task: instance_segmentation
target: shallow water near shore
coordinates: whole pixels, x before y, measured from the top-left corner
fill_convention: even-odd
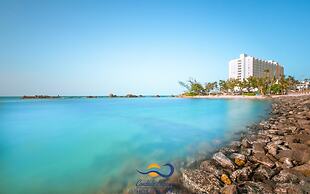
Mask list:
[[[270,110],[270,100],[222,99],[191,99],[169,98],[109,98],[87,99],[83,98],[67,99],[22,100],[18,98],[0,98],[0,193],[16,194],[29,193],[37,194],[50,193],[68,194],[73,193],[99,193],[104,191],[108,193],[118,193],[126,186],[135,184],[141,175],[137,173],[136,169],[146,169],[147,165],[151,163],[164,164],[170,162],[178,168],[182,161],[190,161],[195,158],[203,156],[234,136],[233,134],[243,130],[248,126],[265,118]]]

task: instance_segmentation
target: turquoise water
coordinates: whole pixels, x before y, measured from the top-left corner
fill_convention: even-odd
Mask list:
[[[148,164],[155,162],[161,164],[170,162],[178,168],[182,162],[190,161],[194,158],[201,157],[227,140],[231,139],[236,132],[244,130],[246,126],[258,121],[264,117],[269,110],[270,102],[261,100],[186,99],[172,98],[138,98],[62,99],[40,100],[23,100],[16,98],[0,98],[0,193],[11,194],[22,194],[29,193],[33,194],[56,193],[62,194],[81,193],[119,193],[123,187],[134,184],[141,175],[137,174],[136,169],[145,169]]]

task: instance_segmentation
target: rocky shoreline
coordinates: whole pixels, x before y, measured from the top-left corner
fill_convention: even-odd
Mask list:
[[[182,169],[180,178],[181,186],[187,191],[184,193],[223,193],[227,194],[240,193],[310,193],[310,95],[305,96],[287,97],[273,99],[272,111],[268,120],[263,121],[252,127],[253,129],[247,134],[241,137],[239,141],[233,141],[230,145],[220,149],[210,158],[201,162],[198,167]]]

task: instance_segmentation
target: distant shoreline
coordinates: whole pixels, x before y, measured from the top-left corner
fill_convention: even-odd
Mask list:
[[[0,98],[2,97],[6,98],[7,97],[13,97],[23,99],[58,99],[62,99],[79,98],[85,98],[89,99],[98,98],[140,98],[149,97],[153,98],[168,97],[177,97],[174,95],[133,95],[119,96],[113,95],[115,96],[57,96],[39,95],[36,95],[32,96],[0,96]]]
[[[26,100],[29,99],[35,100],[36,99],[62,99],[81,98],[85,98],[89,99],[98,98],[158,98],[167,97],[178,98],[199,99],[266,99],[279,98],[286,97],[303,96],[310,95],[310,92],[306,93],[293,93],[285,95],[272,95],[264,96],[260,95],[256,96],[238,95],[199,95],[195,96],[175,95],[135,95],[115,96],[52,96],[44,95],[24,96],[0,96],[0,98],[10,98],[10,97],[14,98],[18,98]]]
[[[177,96],[180,98],[185,98],[202,99],[268,99],[277,98],[288,97],[301,96],[305,96],[310,95],[310,93],[304,93],[302,94],[296,94],[278,95],[264,96],[258,95],[260,96],[255,96],[237,95],[218,95],[200,96]]]

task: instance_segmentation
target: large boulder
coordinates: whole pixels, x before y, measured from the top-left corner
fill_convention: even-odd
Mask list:
[[[272,194],[274,193],[272,187],[267,184],[260,182],[246,181],[239,184],[238,185],[238,189],[239,193],[258,194],[256,193],[268,194]]]
[[[223,152],[217,152],[219,153],[215,153],[212,158],[214,160],[220,165],[224,168],[234,169],[235,167],[231,160],[222,153]]]
[[[241,169],[239,169],[233,172],[230,176],[231,179],[235,182],[247,181],[250,180],[250,176],[252,173],[252,169],[249,165],[248,167],[245,167]]]
[[[260,153],[256,153],[258,154],[254,154],[252,158],[253,161],[256,162],[260,163],[270,168],[274,167],[275,163],[271,160],[264,154]]]
[[[196,169],[194,170],[183,170],[181,174],[181,181],[183,184],[183,186],[193,193],[201,194],[208,193],[216,193],[220,192],[221,188],[221,184],[219,180],[213,174],[205,172],[201,170]]]
[[[239,166],[244,166],[246,162],[246,156],[242,154],[236,153],[232,153],[230,157],[234,160],[235,164],[237,164]]]
[[[248,148],[242,147],[240,151],[240,153],[246,156],[250,156],[252,153],[252,148]]]
[[[283,141],[281,140],[275,140],[277,141],[273,141],[267,144],[265,148],[267,149],[267,152],[274,156],[277,154],[278,146],[279,145],[283,143]]]
[[[300,119],[299,118],[298,123],[301,128],[308,129],[310,128],[310,120],[302,119]]]
[[[236,185],[226,185],[226,186],[222,188],[221,193],[222,194],[236,194],[237,192],[237,190]]]
[[[281,170],[279,174],[274,176],[272,179],[274,181],[278,183],[298,183],[299,179],[297,175],[293,174],[291,170],[287,169]]]
[[[265,154],[264,146],[266,146],[262,143],[254,143],[253,146],[253,153],[255,154],[260,153],[261,154]]]
[[[232,141],[229,145],[221,149],[220,152],[227,154],[234,153],[238,152],[240,148],[241,144],[241,142],[237,141]]]
[[[304,143],[308,141],[309,139],[310,141],[310,134],[299,134],[295,135],[289,135],[285,137],[286,142],[290,143],[288,144],[295,143]]]
[[[243,138],[241,142],[242,147],[245,148],[250,148],[251,146],[251,145],[248,139],[247,138]]]
[[[292,168],[294,166],[292,160],[289,158],[284,158],[284,161],[282,157],[282,161],[283,163],[282,168],[285,168],[283,169],[288,168]]]
[[[285,158],[289,158],[298,162],[301,164],[305,163],[310,160],[310,152],[307,150],[298,150],[294,149],[296,150],[280,150],[276,157],[278,159],[282,162],[283,162]]]
[[[277,172],[277,170],[274,170],[267,167],[263,165],[258,165],[260,166],[256,169],[255,170],[253,177],[253,180],[257,181],[261,181],[270,180],[272,176],[274,176]]]
[[[308,177],[310,176],[310,163],[307,163],[299,166],[297,166],[293,168],[292,169],[299,172],[305,176]]]
[[[221,175],[223,174],[223,170],[220,169],[215,166],[211,161],[207,160],[206,160],[202,162],[201,161],[200,168],[200,169],[206,172],[213,174],[218,178],[220,179]]]
[[[276,185],[274,190],[276,194],[302,194],[304,193],[300,185],[296,184],[288,183],[280,183],[276,184]]]

